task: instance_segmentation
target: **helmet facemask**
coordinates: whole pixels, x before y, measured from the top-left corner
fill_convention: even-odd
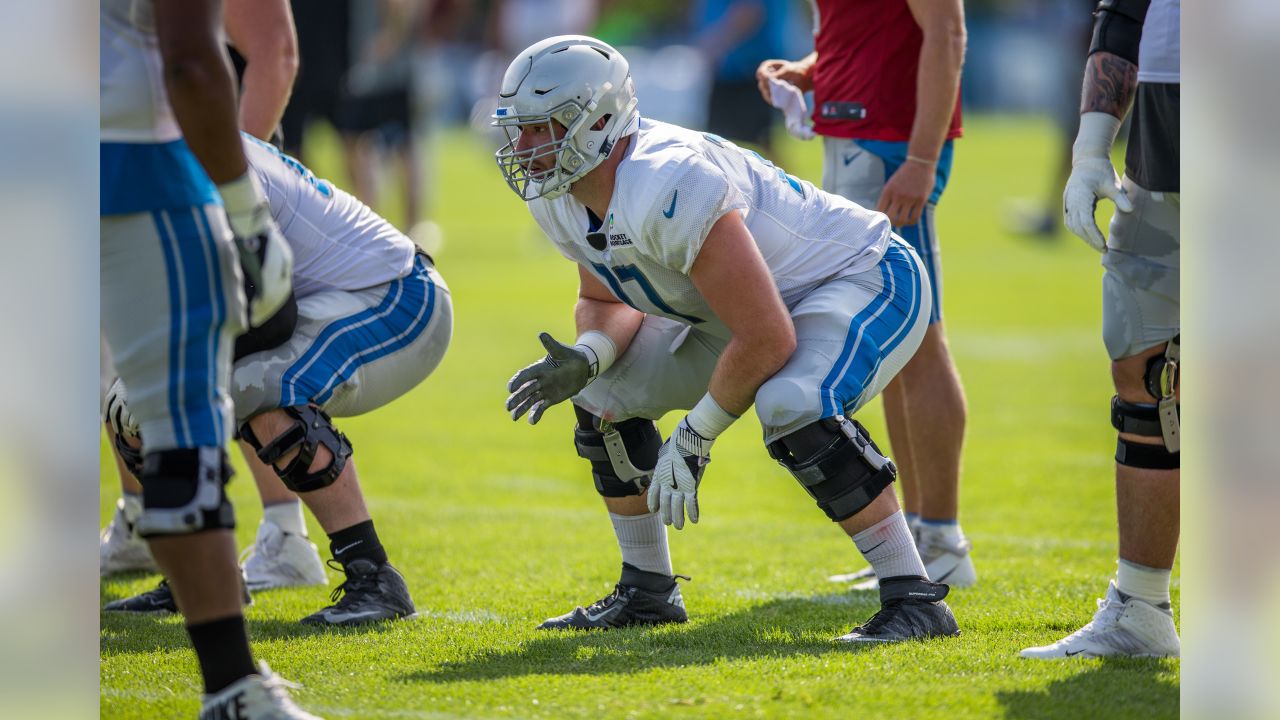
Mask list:
[[[492,116],[492,125],[505,131],[508,142],[494,154],[496,162],[512,190],[525,201],[558,197],[608,157],[620,136],[635,131],[637,118],[634,86],[626,60],[609,45],[585,36],[558,36],[535,44],[519,55],[508,68],[500,95],[502,104]],[[547,124],[551,138],[533,147],[517,150],[522,127]],[[551,168],[543,171],[534,170],[534,163],[554,158]]]

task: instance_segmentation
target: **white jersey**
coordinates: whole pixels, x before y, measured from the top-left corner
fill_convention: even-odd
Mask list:
[[[163,62],[156,33],[152,0],[101,0],[100,11],[100,215],[107,216],[195,206],[221,202],[211,181],[184,141],[170,105],[164,83]]]
[[[612,201],[594,237],[598,250],[587,237],[593,230],[586,207],[568,194],[549,200],[539,198],[528,203],[534,218],[563,255],[591,271],[620,300],[644,312],[691,324],[723,338],[730,335],[691,282],[689,274],[711,227],[727,212],[740,211],[789,309],[806,295],[829,280],[865,271],[878,263],[892,235],[888,218],[788,175],[754,152],[746,151],[719,137],[643,118],[617,170]]]
[[[373,287],[405,276],[411,271],[416,248],[413,242],[390,223],[351,195],[318,178],[304,165],[268,144],[242,133],[244,150],[249,166],[266,193],[273,217],[292,250],[294,257],[293,285],[296,297],[301,298],[326,290],[358,290]]]
[[[1180,0],[1152,0],[1144,20],[1139,50],[1138,81],[1152,83],[1180,83]]]

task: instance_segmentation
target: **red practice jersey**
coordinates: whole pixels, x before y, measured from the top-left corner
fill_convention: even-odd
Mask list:
[[[819,56],[812,76],[814,84],[814,131],[823,136],[889,141],[909,141],[916,108],[916,86],[918,65],[923,36],[911,13],[906,0],[811,0],[815,18],[815,48]],[[959,137],[962,133],[960,100],[958,96],[947,138]]]

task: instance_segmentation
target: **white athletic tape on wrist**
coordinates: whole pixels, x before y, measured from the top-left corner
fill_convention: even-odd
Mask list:
[[[1083,159],[1102,158],[1110,158],[1111,149],[1121,124],[1121,120],[1105,112],[1089,112],[1081,115],[1077,137],[1073,146],[1073,165]]]
[[[590,364],[588,378],[592,381],[599,375],[609,369],[616,359],[617,355],[616,346],[611,338],[605,333],[595,330],[585,331],[577,340],[574,347],[585,353]]]
[[[250,171],[238,178],[218,186],[218,191],[222,198],[233,232],[240,237],[248,237],[262,233],[270,213],[258,211],[266,206],[267,199],[254,173]]]
[[[732,414],[723,409],[708,391],[689,413],[686,417],[686,421],[694,432],[709,440],[713,440],[725,431],[737,420],[738,416]]]

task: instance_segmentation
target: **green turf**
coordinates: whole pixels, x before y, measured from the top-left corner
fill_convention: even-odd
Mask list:
[[[609,523],[571,440],[572,411],[558,406],[536,427],[510,422],[502,408],[506,378],[539,355],[538,330],[569,337],[576,272],[542,239],[521,203],[506,189],[484,146],[460,132],[439,140],[434,207],[448,243],[437,258],[455,298],[455,339],[439,371],[411,394],[368,416],[344,420],[371,510],[393,560],[407,575],[421,618],[371,630],[328,632],[305,629],[294,621],[328,601],[324,588],[261,593],[247,615],[256,653],[284,676],[306,685],[294,695],[308,708],[329,718],[540,717],[714,717],[785,716],[859,718],[942,717],[1083,718],[1177,716],[1179,664],[1175,661],[1023,662],[1020,647],[1052,641],[1087,621],[1115,563],[1108,361],[1100,341],[1099,257],[1076,239],[1042,242],[1013,237],[1002,226],[1009,197],[1042,195],[1054,161],[1055,141],[1047,123],[968,117],[966,138],[958,143],[953,179],[938,214],[946,262],[945,307],[951,340],[971,407],[962,492],[963,525],[972,540],[980,583],[949,598],[965,634],[956,640],[854,651],[828,641],[874,612],[874,597],[847,593],[824,577],[863,566],[853,546],[764,451],[754,417],[745,418],[719,442],[702,489],[702,522],[670,536],[676,569],[695,578],[683,588],[692,621],[685,626],[584,635],[536,634],[537,622],[603,595],[617,576],[618,558]],[[102,718],[194,718],[200,677],[179,620],[102,615]],[[260,514],[251,484],[243,471],[231,490],[240,512],[239,540],[249,543]],[[820,178],[819,145],[789,142],[781,151],[788,172]],[[155,578],[134,577],[102,583],[103,601],[151,587]],[[117,493],[104,448],[101,509],[105,524]],[[331,153],[321,151],[313,169],[340,181]],[[861,413],[874,435],[885,437],[877,404]]]

